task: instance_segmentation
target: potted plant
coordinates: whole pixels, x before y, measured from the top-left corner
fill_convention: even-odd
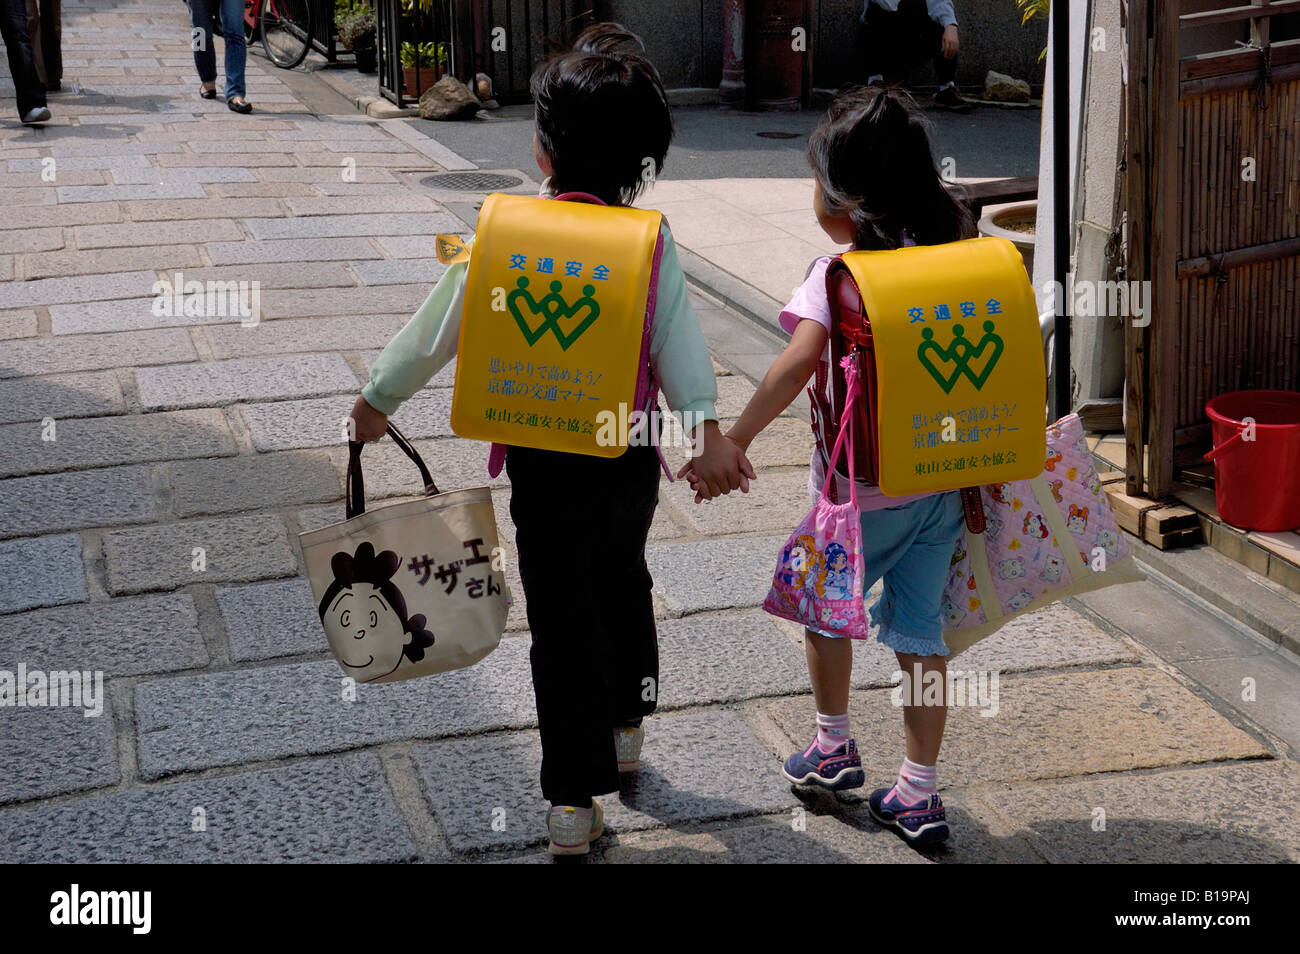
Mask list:
[[[374,73],[376,69],[376,22],[373,10],[364,4],[339,2],[336,6],[336,30],[340,45],[345,49],[354,53],[358,70],[363,73]]]
[[[404,40],[399,47],[399,55],[403,70],[404,87],[410,92],[418,89],[421,93],[435,84],[442,75],[448,56],[446,42],[428,42],[416,44]]]
[[[1032,201],[995,208],[992,212],[985,212],[978,221],[977,228],[980,235],[1004,238],[1012,242],[1024,259],[1027,271],[1032,277],[1036,238],[1037,201]]]

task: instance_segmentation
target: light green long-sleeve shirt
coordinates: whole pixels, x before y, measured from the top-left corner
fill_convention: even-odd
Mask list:
[[[699,324],[688,298],[686,284],[666,222],[660,227],[664,245],[659,269],[657,299],[652,324],[650,357],[657,380],[672,412],[694,414],[693,421],[718,420],[715,405],[717,394],[713,367]],[[391,415],[455,357],[458,344],[468,262],[450,266],[417,312],[381,352],[371,369],[370,378],[361,395],[377,411]]]

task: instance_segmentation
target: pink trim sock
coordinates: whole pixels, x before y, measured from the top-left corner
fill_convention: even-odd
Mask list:
[[[850,728],[849,717],[847,713],[839,715],[828,715],[818,712],[816,715],[817,731],[817,745],[824,754],[832,751],[848,740]]]
[[[896,784],[886,796],[886,800],[893,796],[905,804],[911,806],[928,800],[930,796],[937,793],[937,766],[923,766],[906,759],[902,764]]]

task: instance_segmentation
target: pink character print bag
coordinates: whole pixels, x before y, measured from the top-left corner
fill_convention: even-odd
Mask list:
[[[1145,579],[1134,563],[1099,481],[1078,415],[1072,414],[1047,427],[1047,455],[1043,472],[1031,479],[986,485],[980,488],[985,521],[983,534],[965,533],[954,552],[942,601],[946,644],[954,656],[995,631],[1016,615],[1034,611],[1065,597],[1111,585]]]
[[[828,466],[826,484],[813,508],[790,537],[781,552],[772,585],[762,607],[766,612],[801,624],[815,630],[856,639],[868,639],[869,623],[864,605],[862,539],[854,470],[853,413],[842,414],[843,422],[830,459],[835,461],[844,443],[853,488],[850,503],[832,504],[827,495],[836,470]],[[845,402],[846,408],[861,399],[860,376],[850,372],[851,357],[841,361],[848,380]]]

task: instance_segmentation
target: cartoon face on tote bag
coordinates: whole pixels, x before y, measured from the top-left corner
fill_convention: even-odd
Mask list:
[[[401,565],[401,557],[388,549],[376,555],[373,545],[367,542],[360,545],[353,555],[344,551],[336,553],[330,563],[334,578],[319,603],[318,611],[331,646],[344,669],[359,682],[368,682],[394,672],[406,660],[417,662],[424,658],[424,650],[434,644],[434,635],[426,629],[424,615],[408,617],[405,600],[392,578]]]

